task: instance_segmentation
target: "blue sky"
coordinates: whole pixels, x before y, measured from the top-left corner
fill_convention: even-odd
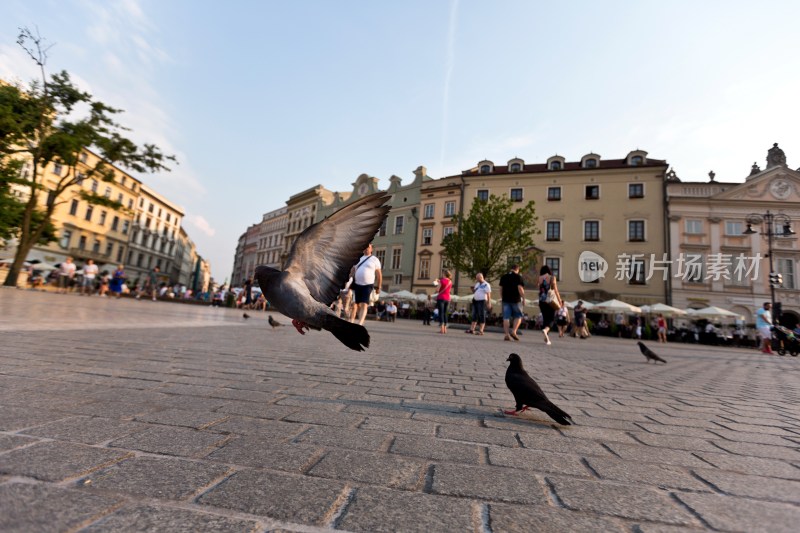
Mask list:
[[[800,56],[794,43],[800,2],[693,1],[657,2],[418,0],[402,1],[108,0],[4,0],[0,6],[0,77],[30,80],[37,72],[15,43],[18,26],[34,27],[55,46],[50,50],[49,71],[68,70],[79,84],[106,103],[126,110],[121,119],[137,142],[154,142],[181,161],[172,173],[140,177],[160,193],[186,208],[185,226],[220,282],[229,277],[238,236],[264,213],[282,206],[291,194],[319,184],[346,192],[360,173],[376,176],[385,187],[392,173],[410,181],[413,169],[424,164],[432,177],[453,175],[485,158],[501,164],[516,156],[537,163],[557,153],[572,161],[591,151],[616,159],[638,147],[671,164],[683,180],[704,180],[713,168],[719,181],[744,181],[754,160],[763,168],[767,149],[779,141],[792,168],[800,167]]]

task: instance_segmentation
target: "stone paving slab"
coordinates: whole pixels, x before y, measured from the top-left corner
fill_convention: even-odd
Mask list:
[[[416,322],[368,323],[373,342],[368,352],[351,352],[326,333],[311,332],[302,337],[289,328],[271,331],[260,312],[246,322],[236,310],[93,298],[0,289],[0,531],[7,531],[457,531],[607,531],[650,532],[794,530],[800,501],[800,360],[765,356],[754,350],[671,344],[656,347],[670,365],[646,365],[633,342],[619,338],[557,339],[547,348],[535,332],[525,332],[520,343],[503,343],[501,333],[477,337],[454,334],[442,336]],[[511,346],[548,395],[573,416],[576,425],[562,428],[540,412],[505,418],[499,410],[514,405],[503,379]]]

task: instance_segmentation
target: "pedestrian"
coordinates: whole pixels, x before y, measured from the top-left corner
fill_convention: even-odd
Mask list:
[[[617,328],[618,336],[620,339],[623,335],[623,331],[625,328],[625,316],[622,312],[618,312],[615,318],[615,323]]]
[[[640,317],[634,315],[631,321],[631,329],[633,337],[637,339],[641,340],[641,321]]]
[[[471,289],[473,293],[472,323],[467,332],[477,335],[484,335],[484,331],[487,317],[487,310],[491,310],[491,288],[490,283],[486,282],[482,273],[476,274],[476,283]],[[475,328],[479,325],[479,329]]]
[[[243,308],[248,310],[252,308],[253,299],[252,298],[252,292],[253,278],[248,276],[244,284],[244,299]]]
[[[657,320],[657,332],[659,343],[667,343],[667,326],[666,321],[663,314],[659,313]]]
[[[160,271],[160,267],[155,266],[148,274],[145,284],[145,293],[151,295],[152,301],[156,301],[158,296],[158,280]],[[138,300],[138,294],[137,297]]]
[[[389,301],[386,305],[385,310],[386,318],[388,322],[395,322],[398,310],[397,303],[393,301]]]
[[[513,264],[508,272],[501,277],[499,283],[501,287],[501,295],[503,314],[504,340],[509,342],[512,338],[516,341],[520,341],[517,332],[523,316],[522,303],[524,300],[524,283],[519,271],[519,264]]]
[[[436,307],[438,312],[438,316],[440,327],[440,334],[446,334],[448,322],[448,307],[451,300],[451,295],[452,283],[451,279],[452,275],[449,270],[444,270],[443,276],[434,283],[437,285]]]
[[[545,343],[550,346],[551,342],[548,333],[553,326],[555,315],[555,309],[547,300],[549,291],[553,290],[559,306],[563,300],[558,290],[557,280],[548,265],[541,266],[538,284],[539,298],[539,306],[543,316],[543,326],[542,330]]]
[[[355,306],[351,318],[351,322],[356,322],[360,325],[364,324],[370,302],[370,298],[373,292],[380,292],[375,289],[376,284],[380,288],[382,284],[382,273],[380,260],[372,254],[373,250],[373,246],[370,242],[364,250],[359,262],[351,271],[351,277],[353,281],[351,286],[355,296]]]
[[[585,339],[589,337],[588,327],[586,321],[586,308],[582,300],[578,300],[574,310],[575,329],[573,332],[573,336],[580,336],[581,339]]]
[[[423,325],[429,326],[431,323],[431,319],[433,312],[433,303],[431,297],[431,295],[427,295],[426,300],[424,303],[422,314],[422,319]]]
[[[71,284],[76,271],[76,266],[73,262],[73,257],[68,257],[59,265],[58,274],[58,292],[65,295],[70,289]]]
[[[566,304],[563,303],[556,313],[556,322],[558,329],[560,338],[564,338],[567,327],[569,324],[569,315],[568,310]]]
[[[96,277],[99,269],[92,259],[88,259],[83,269],[83,280],[81,290],[81,294],[93,295]]]
[[[772,336],[771,331],[772,326],[771,303],[769,302],[765,302],[762,308],[756,312],[756,326],[761,338],[761,351],[766,354],[772,354],[771,343]]]
[[[125,274],[124,267],[121,263],[113,273],[109,286],[109,291],[117,297],[115,298],[120,298],[123,290],[123,286],[125,279]]]

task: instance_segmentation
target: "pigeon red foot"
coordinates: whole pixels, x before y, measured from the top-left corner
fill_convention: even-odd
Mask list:
[[[310,329],[308,325],[304,322],[300,321],[301,320],[292,319],[292,324],[297,330],[301,335],[305,335],[305,331],[303,330],[309,331]]]
[[[503,412],[508,415],[515,415],[515,416],[520,414],[528,409],[528,406],[523,406],[521,410],[517,411],[513,410],[506,411],[505,409]]]

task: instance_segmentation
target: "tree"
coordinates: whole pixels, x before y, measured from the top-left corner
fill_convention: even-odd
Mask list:
[[[32,81],[27,89],[16,85],[0,84],[0,180],[0,188],[22,187],[27,194],[21,214],[4,219],[9,231],[18,238],[18,246],[5,285],[14,286],[23,263],[33,245],[43,240],[52,239],[52,215],[57,206],[67,201],[63,197],[84,179],[89,178],[110,182],[114,180],[113,165],[139,172],[169,171],[167,161],[175,161],[174,156],[164,155],[156,145],[144,144],[141,148],[123,135],[126,129],[113,119],[121,111],[95,99],[91,94],[79,90],[71,81],[66,70],[52,75],[48,81],[45,70],[48,48],[43,38],[22,27],[17,42],[39,67],[41,80]],[[92,204],[104,205],[117,210],[124,210],[122,204],[80,188],[80,198]],[[59,163],[65,171],[54,180],[46,181],[43,172],[50,163]],[[82,159],[83,150],[90,148],[100,156],[99,161],[89,166]],[[30,165],[30,171],[26,176],[19,173],[21,163]],[[9,195],[0,195],[6,201]]]
[[[467,217],[460,213],[455,217],[458,230],[446,237],[443,242],[443,254],[456,269],[472,277],[481,271],[488,280],[496,279],[506,272],[512,259],[520,264],[522,271],[526,270],[535,260],[535,256],[530,252],[534,246],[534,235],[541,233],[536,226],[536,218],[533,200],[517,210],[513,208],[513,202],[506,197],[499,197],[492,195],[487,201],[475,200]]]

